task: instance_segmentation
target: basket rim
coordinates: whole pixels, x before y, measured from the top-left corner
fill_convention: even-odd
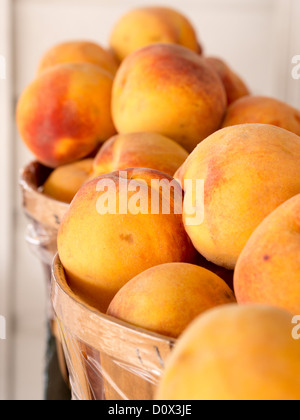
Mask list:
[[[38,180],[42,172],[52,171],[37,161],[32,161],[19,170],[19,185],[21,188],[23,209],[26,215],[32,220],[42,225],[51,229],[57,230],[61,222],[61,221],[69,207],[69,204],[57,200],[44,194]]]
[[[58,200],[52,197],[48,196],[41,191],[41,187],[34,183],[30,177],[35,171],[36,173],[38,169],[43,168],[48,169],[39,162],[33,160],[22,167],[19,171],[19,185],[25,190],[43,197],[45,201],[48,201],[57,205],[68,208],[69,204]]]
[[[167,342],[173,345],[175,344],[177,340],[173,338],[166,336],[135,326],[124,321],[118,319],[106,314],[102,313],[75,294],[67,283],[66,279],[64,278],[65,282],[65,286],[60,280],[61,277],[58,270],[64,270],[58,252],[54,258],[52,265],[52,293],[53,291],[53,282],[55,282],[56,287],[58,287],[60,291],[77,305],[92,313],[95,316],[100,318],[110,324],[113,324],[139,334],[146,335],[160,341]],[[55,310],[55,304],[54,307]]]

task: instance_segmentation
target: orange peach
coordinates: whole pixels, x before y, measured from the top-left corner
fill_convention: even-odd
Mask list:
[[[112,31],[110,39],[110,46],[120,61],[124,60],[127,56],[139,49],[152,44],[159,43],[168,43],[181,45],[195,52],[201,52],[202,48],[199,43],[195,29],[189,20],[180,12],[171,8],[161,7],[143,7],[134,9],[125,14],[115,25]]]
[[[160,133],[178,142],[190,153],[196,145],[221,126],[227,103],[226,93],[221,79],[206,61],[200,56],[184,47],[168,44],[156,44],[144,48],[133,53],[123,61],[116,76],[113,87],[112,112],[114,122],[119,133],[125,133],[147,131]]]
[[[127,283],[115,296],[108,309],[107,313],[111,316],[141,328],[174,338],[178,338],[193,320],[199,315],[207,310],[217,306],[236,302],[233,293],[222,279],[210,271],[192,264],[182,263],[171,263],[156,266],[142,273]]]
[[[43,187],[43,193],[53,198],[58,201],[69,203],[71,202],[78,191],[81,187],[90,177],[92,173],[93,169],[93,158],[89,158],[66,165],[61,166],[55,169],[54,170],[47,179]]]
[[[242,252],[237,263],[234,276],[234,287],[238,301],[242,304],[247,303],[265,303],[280,307],[289,311],[295,315],[300,314],[300,199],[300,195],[297,195],[280,206],[265,219],[254,232]]]
[[[300,136],[300,111],[289,105],[288,104],[273,98],[257,96],[250,96],[239,99],[228,108],[227,114],[223,123],[223,127],[226,127],[240,124],[251,123],[258,123],[274,125],[290,131]]]
[[[198,146],[174,176],[186,190],[183,218],[186,230],[198,252],[204,257],[215,264],[233,270],[240,254],[256,227],[275,209],[281,204],[300,192],[300,137],[290,132],[274,126],[259,124],[245,124],[222,129],[210,136]],[[195,218],[195,209],[204,208],[204,220]],[[198,191],[195,185],[197,180],[204,180],[204,197],[202,189]]]
[[[214,69],[220,77],[224,85],[227,95],[228,105],[245,96],[250,95],[250,90],[240,76],[235,73],[228,65],[225,61],[219,58],[215,57],[205,57],[205,59]]]
[[[139,167],[155,169],[171,176],[173,176],[176,171],[184,162],[189,154],[178,144],[172,140],[166,137],[156,133],[144,132],[140,133],[132,133],[115,136],[106,142],[99,151],[94,161],[94,171],[93,176],[98,176],[102,174],[116,171],[134,167]]]
[[[52,168],[73,162],[88,156],[100,143],[106,140],[116,133],[110,110],[113,76],[109,73],[95,65],[84,63],[78,64],[64,64],[54,67],[43,73],[26,88],[19,100],[17,110],[17,122],[21,138],[40,163]]]
[[[179,339],[167,363],[155,397],[158,400],[226,400],[230,401],[257,400],[300,400],[300,341],[294,340],[292,336],[292,315],[285,311],[271,306],[257,305],[232,305],[221,306],[210,310],[199,316],[187,329]]]
[[[110,50],[106,49],[94,42],[86,41],[73,41],[69,42],[65,42],[54,46],[45,53],[40,62],[38,70],[38,74],[54,66],[61,64],[88,63],[97,65],[115,75],[119,65],[118,61]]]
[[[179,185],[172,177],[151,169],[135,168],[125,171],[112,173],[98,177],[83,185],[73,200],[65,217],[61,224],[58,235],[58,251],[71,288],[93,306],[104,312],[117,292],[133,277],[153,266],[170,262],[194,262],[195,251],[184,229],[180,212],[183,193]]]

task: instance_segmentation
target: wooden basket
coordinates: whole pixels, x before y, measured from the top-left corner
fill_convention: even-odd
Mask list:
[[[47,178],[50,174],[51,170],[47,168],[35,161],[29,164],[20,171],[19,181],[21,189],[23,210],[28,220],[26,239],[31,249],[41,262],[45,273],[47,300],[47,314],[53,336],[56,338],[57,351],[61,373],[66,383],[68,383],[68,376],[59,334],[53,309],[50,297],[51,273],[52,262],[57,252],[57,234],[59,226],[63,216],[68,208],[68,204],[57,201],[43,194],[42,187]]]
[[[70,289],[66,280],[65,273],[58,256],[54,260],[52,274],[52,289],[51,296],[62,338],[63,346],[70,374],[70,379],[74,400],[153,400],[155,390],[164,368],[166,359],[172,351],[175,341],[169,338],[137,328],[103,314],[88,305]]]
[[[32,162],[21,170],[19,180],[22,196],[22,204],[23,210],[26,215],[29,222],[26,239],[31,249],[40,260],[45,270],[45,275],[47,291],[47,296],[50,297],[51,271],[52,262],[57,252],[57,233],[62,218],[68,208],[68,204],[57,201],[43,194],[42,187],[45,181],[50,174],[51,170],[36,162]],[[48,297],[48,302],[49,318],[53,321],[55,318],[53,312],[51,303]]]

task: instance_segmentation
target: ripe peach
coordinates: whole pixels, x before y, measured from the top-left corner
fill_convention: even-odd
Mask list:
[[[94,171],[93,176],[98,176],[102,174],[134,167],[139,167],[155,169],[173,176],[176,171],[184,162],[189,154],[178,144],[172,140],[166,137],[156,133],[144,132],[139,133],[132,133],[115,136],[109,140],[102,146],[97,155],[94,162]]]
[[[45,53],[40,62],[38,70],[38,74],[56,65],[70,63],[68,64],[79,63],[88,63],[97,65],[115,75],[119,66],[118,61],[110,50],[104,48],[96,43],[88,41],[73,41],[69,42],[65,42],[54,46]]]
[[[150,268],[127,283],[115,296],[108,309],[108,314],[123,321],[148,330],[167,336],[177,338],[198,315],[215,306],[236,302],[233,293],[222,279],[210,271],[195,265],[184,263],[169,263]]]
[[[300,400],[300,341],[292,339],[292,315],[285,311],[271,306],[253,305],[233,305],[221,306],[210,310],[199,316],[187,329],[179,339],[167,363],[155,398],[159,400],[286,400]]]
[[[269,124],[277,126],[295,133],[300,136],[300,111],[281,101],[274,98],[255,96],[249,96],[240,99],[234,103],[229,107],[223,123],[223,127],[226,127],[234,125],[249,123],[256,123]]]
[[[179,210],[182,205],[183,192],[177,182],[166,174],[151,169],[135,168],[126,171],[107,174],[85,183],[74,198],[64,219],[61,224],[58,235],[58,251],[72,289],[101,311],[105,312],[115,294],[133,277],[153,266],[170,262],[194,262],[195,251],[185,231]],[[173,185],[170,196],[165,188],[159,188],[158,184],[168,186]],[[152,207],[157,197],[157,208]]]
[[[299,282],[300,276],[300,195],[297,195],[280,206],[265,219],[254,232],[242,252],[237,263],[234,276],[234,287],[239,303],[265,303],[280,307],[289,311],[295,315],[300,314],[300,286]]]
[[[204,197],[200,194],[196,198],[196,188],[190,191],[185,187],[186,195],[183,216],[186,230],[198,252],[208,260],[216,264],[233,270],[240,254],[254,230],[274,209],[287,200],[300,192],[300,137],[290,132],[274,126],[258,124],[245,124],[222,129],[210,136],[198,146],[175,175],[184,188],[187,180],[204,180]],[[203,223],[193,222],[193,210],[202,205],[205,215]]]
[[[181,13],[171,8],[161,7],[143,7],[134,9],[125,14],[115,25],[112,31],[110,39],[110,45],[116,56],[122,61],[129,55],[139,49],[152,44],[159,43],[168,43],[181,45],[195,52],[201,52],[202,48],[199,43],[195,29],[189,20]]]
[[[81,187],[90,177],[92,173],[93,169],[93,159],[89,158],[66,165],[61,166],[55,169],[50,175],[47,179],[43,187],[43,193],[59,201],[70,203],[78,191]]]
[[[113,76],[96,65],[84,63],[76,64],[64,64],[54,67],[43,73],[26,88],[19,100],[17,110],[17,123],[21,137],[38,161],[46,166],[54,168],[86,157],[102,142],[106,140],[116,133],[110,110]]]
[[[250,90],[240,76],[235,73],[228,65],[225,61],[219,58],[215,57],[205,57],[205,59],[214,69],[220,77],[224,85],[226,91],[228,104],[229,105],[244,96],[250,95]]]
[[[145,131],[158,132],[178,142],[189,152],[193,150],[196,145],[221,126],[227,103],[226,93],[221,79],[211,67],[202,57],[184,47],[168,44],[155,44],[132,53],[121,65],[115,79],[113,88],[112,111],[114,122],[119,133],[125,133]]]

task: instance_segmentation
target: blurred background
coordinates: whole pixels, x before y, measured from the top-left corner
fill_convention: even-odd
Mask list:
[[[187,16],[197,29],[206,54],[223,58],[246,82],[253,93],[276,97],[300,109],[300,81],[292,78],[292,58],[300,54],[300,0],[60,0],[0,0],[0,164],[0,316],[5,316],[7,324],[6,340],[0,340],[0,399],[27,400],[43,400],[44,365],[46,341],[46,302],[44,274],[36,257],[29,250],[24,239],[27,222],[22,212],[20,192],[18,182],[19,170],[33,159],[18,136],[15,124],[15,108],[17,100],[23,90],[34,78],[39,61],[44,52],[58,42],[73,40],[91,40],[107,47],[111,29],[121,15],[136,6],[157,4],[176,8]]]

